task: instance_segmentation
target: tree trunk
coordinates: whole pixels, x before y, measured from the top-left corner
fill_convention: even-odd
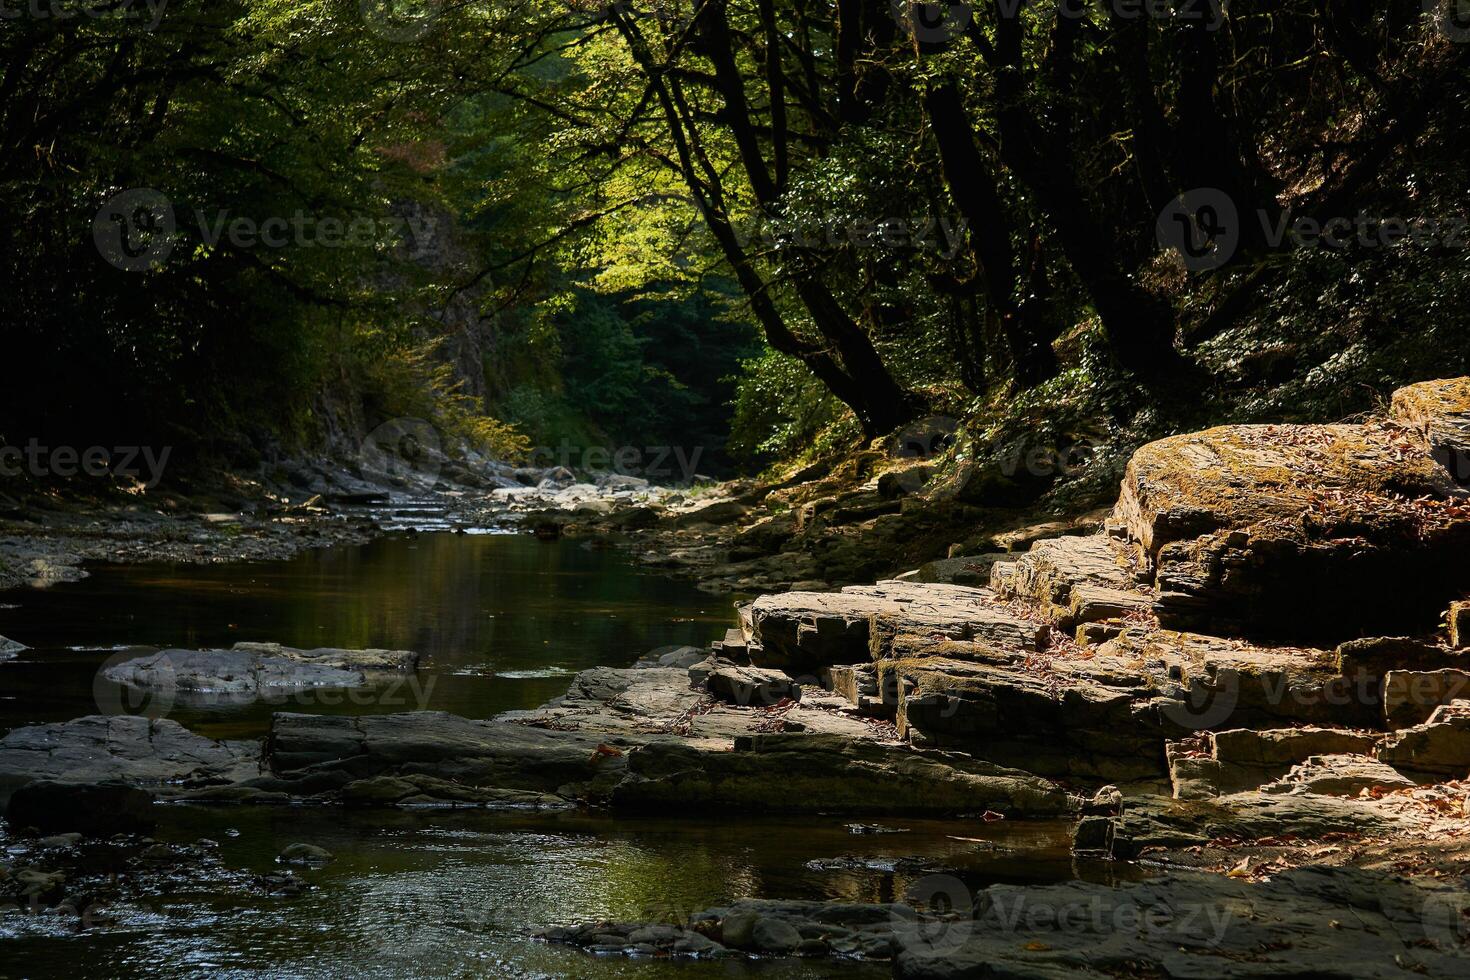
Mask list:
[[[772,348],[801,360],[833,394],[851,408],[868,437],[884,434],[912,419],[918,402],[894,382],[870,341],[820,282],[799,270],[795,278],[795,288],[821,334],[837,349],[841,363],[825,348],[802,340],[786,323],[772,299],[769,288],[747,255],[723,206],[718,173],[705,162],[696,127],[665,74],[654,59],[636,24],[624,13],[614,10],[611,16],[635,60],[643,70],[661,107],[676,153],[679,171],[748,301]],[[744,165],[758,194],[769,194],[761,202],[774,204],[775,187],[765,169],[741,87],[738,100],[724,93]],[[710,46],[721,88],[732,79],[739,83],[722,9],[702,8],[704,35]]]
[[[1057,373],[1059,366],[1050,342],[1056,334],[1042,329],[1034,310],[1016,299],[1017,275],[1009,223],[998,193],[995,175],[975,144],[971,124],[961,102],[960,93],[952,82],[931,88],[924,100],[939,151],[941,168],[955,204],[969,226],[970,237],[991,306],[1014,359],[1016,379],[1023,387],[1032,387]]]

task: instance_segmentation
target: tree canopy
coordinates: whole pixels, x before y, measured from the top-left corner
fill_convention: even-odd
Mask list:
[[[1449,11],[1414,0],[1166,0],[992,0],[944,5],[890,0],[419,0],[179,0],[163,5],[60,3],[0,24],[0,140],[10,378],[2,417],[18,428],[62,434],[105,417],[118,433],[162,433],[196,442],[311,438],[335,393],[350,392],[381,415],[401,410],[414,387],[519,426],[533,438],[671,439],[681,432],[721,445],[733,401],[740,447],[790,454],[823,427],[878,437],[924,415],[1077,381],[1079,344],[1092,366],[1152,405],[1188,399],[1224,379],[1209,343],[1240,323],[1270,321],[1344,268],[1373,277],[1427,323],[1466,286],[1452,243],[1374,251],[1384,219],[1447,216],[1462,202],[1464,164],[1446,151],[1466,89],[1467,36]],[[1342,249],[1318,243],[1307,255],[1280,231],[1303,218],[1357,233]],[[1351,296],[1334,298],[1334,330],[1351,318]],[[425,355],[451,365],[449,375],[423,369]]]

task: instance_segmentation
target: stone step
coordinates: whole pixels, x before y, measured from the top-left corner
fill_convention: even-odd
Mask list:
[[[1459,669],[1443,669],[1428,671],[1389,671],[1384,679],[1382,689],[1383,714],[1386,727],[1395,730],[1412,727],[1426,722],[1439,707],[1463,699],[1470,699],[1470,672]]]
[[[1252,789],[1286,774],[1290,767],[1313,755],[1367,752],[1383,717],[1377,676],[1353,684],[1337,670],[1333,651],[1287,647],[1261,647],[1237,640],[1134,626],[1094,649],[1057,647],[1043,653],[1006,649],[979,641],[959,641],[907,633],[897,634],[877,666],[879,694],[892,706],[901,735],[914,743],[959,749],[1007,765],[1024,765],[1042,774],[1123,782],[1165,778],[1174,766],[1177,780],[1195,780],[1201,787],[1184,795],[1219,795],[1212,783]],[[1221,733],[1250,728],[1253,733],[1215,735],[1225,745],[1223,763],[1210,741],[1208,752],[1166,749],[1166,743],[1209,732]]]
[[[1040,676],[1021,659],[1009,665],[928,658],[884,661],[878,664],[879,686],[884,698],[894,704],[900,735],[916,745],[952,748],[1005,765],[1022,766],[1038,774],[1112,782],[1158,780],[1165,774],[1163,743],[1173,729],[1150,707],[1153,696],[1140,676],[1120,664],[1080,663],[1063,675]]]
[[[892,718],[896,709],[896,702],[883,697],[880,690],[877,670],[872,664],[858,665],[837,665],[824,669],[820,676],[822,686],[843,698],[860,714],[867,717]]]
[[[1388,836],[1417,826],[1409,817],[1395,812],[1373,800],[1345,799],[1331,796],[1245,793],[1226,796],[1214,801],[1180,801],[1155,797],[1126,798],[1118,816],[1085,817],[1077,828],[1074,846],[1079,853],[1102,853],[1118,860],[1134,860],[1147,850],[1206,846],[1220,839],[1253,840],[1291,836],[1310,840],[1337,834]]]
[[[1035,603],[1040,615],[1069,633],[1082,624],[1124,617],[1130,614],[1151,612],[1153,597],[1137,588],[1122,549],[1106,533],[1084,537],[1064,537],[1038,542],[1025,554],[997,574],[1000,564],[992,567],[991,589],[1002,599],[1021,599]]]
[[[1423,724],[1390,733],[1378,750],[1378,758],[1404,771],[1429,774],[1463,780],[1470,776],[1470,701],[1460,700],[1438,707]]]
[[[747,663],[749,656],[749,643],[743,629],[735,628],[727,631],[723,640],[712,643],[711,648],[713,654],[735,663]]]
[[[1280,779],[1262,786],[1260,792],[1268,794],[1310,794],[1322,796],[1356,797],[1363,791],[1413,789],[1417,783],[1387,764],[1366,756],[1351,754],[1338,754],[1312,757],[1296,765]]]
[[[991,590],[952,585],[902,582],[887,582],[872,586],[853,586],[836,593],[797,592],[759,597],[750,606],[752,630],[751,660],[758,665],[814,674],[825,667],[866,662],[883,654],[886,642],[900,632],[924,632],[951,638],[981,640],[1009,650],[1037,650],[1048,630],[1044,623],[1023,619],[999,603]]]
[[[783,672],[764,668],[730,664],[718,666],[708,672],[705,678],[705,688],[719,700],[742,707],[772,707],[785,700],[797,701],[801,699],[801,687]]]
[[[1167,752],[1174,799],[1205,799],[1256,789],[1287,776],[1294,766],[1306,762],[1314,756],[1347,755],[1370,756],[1382,735],[1368,732],[1307,726],[1302,728],[1257,730],[1235,729],[1205,734],[1201,751],[1192,751],[1187,743],[1170,743]]]

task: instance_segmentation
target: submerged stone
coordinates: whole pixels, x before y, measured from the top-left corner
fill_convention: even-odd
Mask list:
[[[350,688],[368,685],[378,676],[414,670],[419,656],[411,651],[371,649],[357,650],[326,648],[303,650],[267,643],[241,643],[228,650],[196,650],[166,649],[111,665],[102,672],[106,679],[133,689],[164,694],[192,705],[234,705],[262,699],[266,700],[316,688]]]

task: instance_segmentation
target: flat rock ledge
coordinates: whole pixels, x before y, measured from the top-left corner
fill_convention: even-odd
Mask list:
[[[191,732],[172,720],[120,715],[96,715],[61,723],[18,727],[0,739],[0,805],[7,803],[14,790],[35,780],[84,784],[118,783],[175,794],[234,784],[261,775],[261,749],[258,742],[216,741]]]
[[[1204,801],[1181,801],[1155,796],[1127,797],[1115,816],[1085,816],[1076,829],[1074,852],[1132,861],[1146,854],[1207,846],[1213,843],[1282,840],[1318,841],[1336,836],[1384,837],[1417,829],[1422,824],[1393,806],[1374,800],[1311,794],[1276,794],[1246,792]]]
[[[836,593],[798,592],[758,597],[743,614],[750,625],[748,654],[753,664],[783,669],[793,673],[813,673],[835,664],[859,663],[871,659],[873,644],[892,631],[922,632],[958,640],[982,640],[1008,649],[1037,650],[1044,640],[1046,623],[1021,618],[1000,604],[991,590],[964,586],[891,581],[871,586],[853,586]]]
[[[513,712],[494,720],[474,720],[434,711],[364,716],[331,716],[276,712],[265,743],[217,743],[168,720],[96,716],[67,723],[20,728],[0,739],[0,787],[14,788],[36,779],[147,786],[161,796],[220,802],[319,802],[366,806],[461,805],[507,807],[608,805],[624,809],[685,808],[727,811],[950,814],[994,811],[1019,817],[1074,814],[1080,802],[1050,780],[959,753],[918,749],[894,739],[892,728],[846,709],[844,701],[818,689],[810,699],[744,706],[720,703],[708,687],[692,684],[689,668],[647,667],[621,670],[600,667],[577,676],[565,697],[532,712]]]
[[[319,688],[350,688],[367,686],[387,676],[414,670],[420,657],[413,651],[377,649],[354,650],[333,648],[302,650],[271,643],[240,643],[229,649],[211,650],[164,649],[108,666],[102,676],[127,688],[170,696],[193,706],[229,706],[260,700],[278,700],[292,693]]]
[[[1219,876],[1179,873],[1120,888],[1077,882],[1047,886],[994,886],[973,894],[957,879],[935,875],[918,881],[913,902],[866,905],[814,902],[742,901],[696,913],[682,924],[599,922],[545,929],[538,938],[599,954],[705,958],[790,956],[892,961],[894,977],[918,980],[999,977],[1029,980],[1139,976],[1255,978],[1290,976],[1337,978],[1401,978],[1406,975],[1463,976],[1470,972],[1461,917],[1470,909],[1470,891],[1447,883],[1410,881],[1352,869],[1308,868],[1288,872],[1261,884]]]
[[[1470,568],[1462,559],[1470,544],[1470,519],[1464,506],[1470,475],[1470,378],[1426,382],[1395,392],[1389,417],[1358,425],[1240,425],[1171,437],[1142,447],[1130,461],[1109,529],[1128,546],[1136,576],[1157,589],[1156,613],[1165,625],[1300,642],[1334,643],[1356,636],[1429,632],[1448,603],[1470,592]]]

